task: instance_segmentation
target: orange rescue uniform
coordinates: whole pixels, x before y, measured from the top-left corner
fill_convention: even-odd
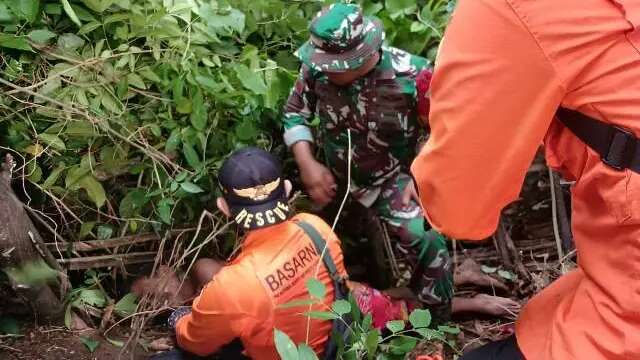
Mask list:
[[[597,154],[553,118],[558,106],[575,109],[597,119],[623,127],[640,136],[640,0],[460,0],[438,54],[431,91],[431,137],[412,167],[426,216],[435,228],[452,237],[462,239],[480,239],[489,236],[496,228],[501,209],[517,198],[527,168],[544,137],[548,164],[561,171],[566,178],[574,180],[572,228],[579,257],[578,269],[559,279],[528,303],[517,324],[517,341],[527,359],[545,360],[640,359],[640,175],[629,170],[617,171],[604,164]]]
[[[327,293],[323,304],[330,306],[334,298],[333,283],[311,240],[292,220],[249,232],[243,243],[240,255],[221,270],[194,301],[191,313],[178,320],[176,328],[176,335],[180,348],[201,356],[212,354],[226,344],[237,338],[241,339],[248,356],[254,359],[278,359],[273,339],[274,327],[289,335],[296,344],[305,342],[308,318],[302,314],[309,306],[283,309],[278,306],[296,300],[307,299],[309,295],[305,284],[306,280],[313,277],[319,264],[318,280],[326,286]],[[328,250],[341,274],[346,276],[340,243],[327,224],[318,217],[308,214],[298,214],[293,219],[303,220],[315,227],[328,244]],[[317,354],[322,354],[332,326],[331,321],[311,320],[309,339],[309,344]],[[318,303],[312,309],[322,311],[327,308]]]

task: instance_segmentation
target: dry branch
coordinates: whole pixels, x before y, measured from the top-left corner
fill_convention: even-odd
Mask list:
[[[139,253],[134,253],[110,255],[95,256],[67,259],[59,259],[58,263],[64,267],[68,268],[70,270],[74,270],[109,267],[119,266],[127,264],[146,263],[153,263],[158,252],[137,252]]]

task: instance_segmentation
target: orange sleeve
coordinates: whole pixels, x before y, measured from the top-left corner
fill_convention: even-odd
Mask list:
[[[233,270],[226,267],[221,270],[210,283],[204,287],[200,295],[194,300],[191,313],[178,320],[176,327],[176,338],[180,348],[196,355],[205,356],[215,353],[223,346],[240,337],[243,330],[253,318],[253,314],[246,311],[243,301],[235,300],[233,295],[240,284],[248,283],[242,280]],[[260,323],[257,319],[254,323]]]
[[[460,0],[446,33],[437,59],[431,90],[430,139],[413,163],[411,170],[416,182],[425,214],[433,227],[451,237],[461,239],[483,239],[495,232],[501,209],[517,197],[525,174],[544,136],[565,91],[561,81],[538,44],[506,0]]]

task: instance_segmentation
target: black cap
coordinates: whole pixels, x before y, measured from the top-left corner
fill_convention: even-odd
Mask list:
[[[284,182],[281,165],[277,158],[268,152],[254,147],[248,147],[234,152],[226,159],[219,171],[218,178],[225,199],[229,206],[235,222],[243,229],[250,230],[270,226],[287,220],[290,214]]]

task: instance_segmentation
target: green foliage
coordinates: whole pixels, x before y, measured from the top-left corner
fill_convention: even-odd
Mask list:
[[[97,320],[101,320],[104,314],[104,310],[111,305],[113,306],[113,312],[118,316],[122,318],[127,317],[136,312],[137,304],[137,296],[132,293],[127,294],[116,302],[105,290],[101,283],[102,279],[106,277],[107,273],[101,273],[94,270],[90,270],[85,272],[84,282],[68,293],[65,301],[66,305],[64,321],[67,328],[72,329],[72,311],[77,311],[96,318]]]
[[[307,317],[320,320],[341,321],[347,322],[347,316],[350,316],[347,343],[340,337],[332,339],[338,346],[338,359],[402,359],[415,348],[419,341],[439,341],[451,345],[447,338],[447,334],[456,335],[461,331],[456,327],[448,326],[440,326],[436,329],[428,328],[431,324],[431,316],[429,311],[425,309],[417,309],[411,312],[408,319],[409,328],[404,320],[394,320],[387,322],[386,327],[388,331],[384,333],[379,329],[372,328],[372,317],[370,313],[363,316],[354,298],[350,295],[348,300],[336,300],[325,311],[311,310],[303,313]],[[317,359],[316,355],[303,343],[297,346],[288,336],[276,328],[274,334],[274,342],[281,358],[287,360]],[[310,308],[326,307],[323,301],[326,290],[318,280],[312,278],[307,281],[307,288],[311,296],[310,299],[297,300],[281,305],[280,308],[291,308],[305,306]],[[316,295],[323,293],[322,297]]]
[[[114,311],[119,315],[123,317],[129,316],[135,312],[137,307],[136,301],[137,297],[134,293],[129,293],[117,302],[114,306]]]
[[[80,340],[83,344],[88,349],[90,353],[93,353],[97,348],[100,344],[100,342],[91,338],[84,336],[80,336]]]
[[[37,260],[24,263],[19,266],[4,269],[5,272],[15,284],[35,286],[41,285],[53,282],[57,279],[57,272],[49,267],[43,260]]]
[[[237,147],[252,144],[282,151],[280,116],[282,106],[296,77],[298,64],[292,52],[307,38],[308,21],[326,1],[244,0],[231,1],[181,0],[20,0],[0,0],[0,55],[4,61],[0,69],[0,77],[28,90],[23,92],[7,85],[0,96],[0,144],[21,153],[27,162],[28,180],[48,195],[51,203],[55,197],[83,220],[64,229],[67,238],[108,237],[116,233],[158,230],[159,226],[194,222],[218,192],[215,179],[221,158]],[[452,7],[449,1],[363,0],[362,4],[367,14],[378,16],[385,25],[388,43],[432,57]],[[80,228],[88,221],[97,231]]]

